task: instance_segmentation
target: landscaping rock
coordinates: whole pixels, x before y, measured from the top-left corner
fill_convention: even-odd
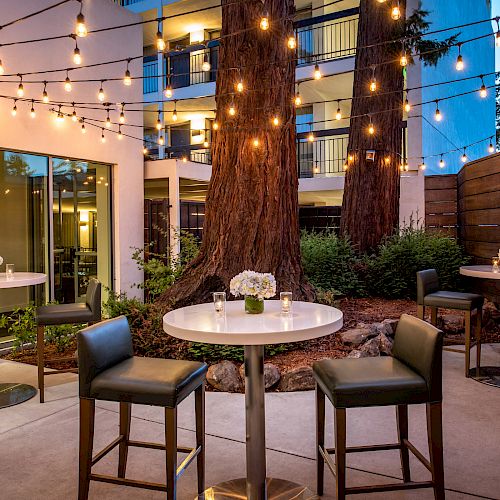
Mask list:
[[[381,333],[389,337],[394,337],[397,327],[399,320],[395,319],[385,319],[380,323],[376,323],[376,329],[378,333]]]
[[[464,320],[464,316],[461,314],[455,314],[451,313],[438,316],[438,320],[437,324],[438,328],[442,329],[446,333],[452,335],[457,335],[463,333],[465,327]]]
[[[208,368],[207,377],[207,381],[211,386],[220,391],[227,392],[241,392],[243,389],[243,383],[239,373],[238,368],[233,362],[227,361],[223,361],[214,365],[213,365]]]
[[[379,345],[380,354],[383,355],[391,356],[392,354],[393,341],[390,337],[382,333],[375,339],[378,339]]]
[[[360,345],[359,350],[365,355],[359,357],[376,357],[380,355],[380,341],[378,336],[367,341],[361,346]]]
[[[281,377],[280,371],[278,367],[270,363],[264,363],[264,373],[265,389],[269,389],[274,386],[278,383]],[[239,369],[239,374],[244,385],[245,377],[245,366],[243,362]]]
[[[358,349],[353,349],[347,356],[347,358],[352,358],[356,359],[361,358],[368,357],[368,354],[365,353]]]
[[[374,331],[370,326],[359,324],[357,327],[340,333],[341,340],[345,344],[357,346],[362,344],[368,339],[377,334]]]
[[[313,375],[313,371],[311,367],[300,367],[282,375],[279,387],[280,392],[287,392],[311,390],[315,388],[315,380]]]

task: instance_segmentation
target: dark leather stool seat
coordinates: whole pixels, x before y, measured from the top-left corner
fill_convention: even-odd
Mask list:
[[[484,297],[478,294],[439,290],[439,279],[435,269],[429,269],[417,272],[417,302],[418,318],[424,319],[426,306],[431,309],[431,323],[436,326],[439,307],[440,308],[459,310],[465,312],[465,351],[454,348],[445,347],[446,350],[462,353],[465,353],[465,376],[470,377],[470,352],[473,345],[471,344],[472,330],[472,313],[476,311],[476,374],[479,375],[480,368],[481,352],[482,309],[484,302]]]
[[[78,333],[79,388],[80,404],[80,439],[78,500],[88,500],[90,480],[166,492],[167,500],[176,500],[177,480],[195,459],[197,463],[198,495],[202,496],[205,489],[205,378],[208,367],[203,363],[179,360],[133,357],[132,337],[126,317],[122,316],[88,327]],[[166,484],[155,483],[126,478],[126,469],[129,447],[137,447],[163,450],[166,456]],[[165,444],[130,440],[132,404],[143,404],[163,407],[165,415]],[[95,420],[95,400],[119,401],[119,436],[93,457],[93,443]],[[194,447],[177,446],[177,408],[179,403],[194,392],[196,431],[196,443]],[[117,476],[92,473],[92,467],[117,446],[119,447]],[[188,454],[178,467],[177,453]]]
[[[122,401],[137,404],[153,405],[174,408],[192,392],[204,382],[207,366],[203,363],[165,359],[132,357],[104,371],[93,379],[90,386],[89,397],[101,400],[116,401]]]
[[[406,365],[393,357],[379,357],[373,358],[323,360],[314,364],[314,375],[318,384],[336,408],[381,406],[399,404],[416,404],[425,403],[428,399],[428,393],[426,381]]]
[[[37,351],[38,381],[40,402],[44,403],[44,376],[69,372],[78,373],[78,368],[69,368],[49,371],[45,371],[44,349],[45,337],[45,327],[66,324],[79,324],[84,323],[91,324],[101,321],[101,283],[95,279],[91,277],[86,292],[85,303],[57,304],[52,304],[41,306],[36,309],[35,316],[37,327]],[[58,358],[52,361],[75,361],[76,357]]]
[[[393,347],[393,357],[324,360],[314,363],[313,370],[316,381],[317,465],[317,492],[321,497],[324,487],[324,467],[326,463],[336,477],[336,492],[338,500],[344,500],[346,495],[433,487],[436,500],[445,499],[442,429],[442,349],[443,333],[433,326],[417,318],[403,314],[398,324]],[[351,407],[396,406],[398,433],[398,443],[346,447],[346,409]],[[352,452],[399,450],[403,475],[403,483],[346,487],[346,454]],[[408,405],[426,403],[429,450],[429,461],[408,439]],[[335,414],[335,448],[325,448],[325,396],[333,403]],[[432,474],[432,481],[412,481],[409,459],[410,450]],[[335,454],[335,462],[329,457]]]

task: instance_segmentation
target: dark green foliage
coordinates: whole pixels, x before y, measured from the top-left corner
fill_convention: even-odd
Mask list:
[[[189,358],[194,360],[205,361],[205,362],[212,363],[224,360],[231,360],[239,362],[243,362],[243,358],[244,346],[216,345],[197,343],[191,343],[188,349]],[[271,357],[290,350],[297,349],[298,345],[296,344],[274,344],[265,346],[265,357]]]
[[[338,295],[345,295],[356,296],[364,294],[364,287],[358,276],[356,269],[358,263],[358,259],[349,241],[337,236],[333,232],[315,233],[309,233],[303,232],[301,239],[301,249],[304,272],[311,283],[317,288],[333,292]]]

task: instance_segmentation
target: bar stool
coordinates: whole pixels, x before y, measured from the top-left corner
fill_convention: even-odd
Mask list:
[[[425,307],[430,307],[431,311],[431,323],[436,327],[437,321],[438,308],[444,308],[465,311],[465,350],[448,347],[444,347],[444,350],[465,354],[465,376],[470,377],[470,352],[472,347],[476,344],[476,375],[479,376],[480,369],[481,349],[482,310],[484,299],[481,295],[470,293],[465,293],[439,290],[439,279],[435,269],[430,269],[417,272],[417,315],[420,319],[424,319],[425,311]],[[475,344],[471,344],[472,332],[471,320],[474,310],[476,313],[476,340]]]
[[[51,304],[39,307],[36,310],[35,317],[37,325],[37,350],[38,382],[40,403],[44,403],[44,376],[65,373],[78,373],[78,368],[73,368],[61,369],[49,371],[45,371],[44,348],[45,326],[51,326],[67,324],[95,323],[101,321],[101,283],[95,279],[91,278],[87,287],[85,303],[55,304]],[[68,357],[52,360],[55,361],[74,361],[76,357]]]
[[[78,333],[80,418],[79,479],[78,500],[88,500],[90,480],[167,492],[167,500],[175,500],[177,479],[196,457],[197,465],[198,493],[202,494],[204,490],[204,468],[205,454],[204,431],[205,407],[204,392],[207,367],[204,363],[166,359],[144,358],[133,356],[131,333],[125,315],[86,328]],[[125,478],[128,450],[132,446],[166,451],[166,485]],[[131,404],[159,406],[165,408],[165,445],[130,440]],[[120,402],[119,436],[93,457],[93,441],[96,400]],[[195,391],[196,435],[196,448],[177,446],[177,405]],[[118,476],[112,476],[92,473],[92,466],[119,445]],[[177,468],[177,452],[188,454],[181,465]]]
[[[336,477],[337,500],[343,500],[349,494],[353,494],[433,487],[435,499],[445,499],[442,432],[442,332],[431,325],[414,317],[404,314],[398,324],[393,347],[393,357],[322,360],[313,365],[316,387],[317,455],[317,493],[322,496],[324,487],[324,468],[325,462]],[[388,406],[396,405],[398,433],[398,443],[369,446],[346,447],[346,408]],[[346,454],[354,452],[399,450],[404,482],[381,485],[346,487]],[[428,437],[430,460],[426,459],[408,439],[408,404],[426,404]],[[335,413],[335,449],[325,448],[325,393],[333,404]],[[432,481],[412,482],[409,463],[409,450],[432,474]],[[331,460],[330,454],[335,454],[335,463]]]

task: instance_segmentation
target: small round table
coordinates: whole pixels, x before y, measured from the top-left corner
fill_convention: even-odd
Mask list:
[[[500,280],[500,272],[493,272],[492,265],[472,265],[470,266],[464,266],[460,267],[460,274],[466,277],[493,280]],[[470,369],[470,377],[480,382],[490,385],[500,387],[500,367],[486,366],[481,366],[479,376],[475,376],[475,369]]]
[[[340,310],[324,305],[297,301],[293,302],[293,312],[282,316],[280,300],[265,301],[265,313],[253,315],[244,313],[244,301],[230,301],[225,304],[225,313],[217,314],[212,303],[196,305],[174,310],[164,315],[163,322],[165,332],[175,337],[190,341],[213,344],[244,345],[245,380],[246,432],[246,461],[247,477],[221,483],[206,490],[205,497],[216,500],[235,499],[263,500],[268,499],[307,499],[318,498],[305,487],[289,481],[267,478],[266,472],[265,420],[264,349],[264,345],[295,342],[313,339],[331,334],[339,330],[343,324],[343,315]]]
[[[27,401],[37,394],[37,389],[31,385],[15,383],[0,383],[0,408],[11,406]],[[13,276],[8,278],[6,273],[0,273],[0,289],[21,287],[42,284],[47,281],[47,275],[42,273],[20,272],[15,272]]]

